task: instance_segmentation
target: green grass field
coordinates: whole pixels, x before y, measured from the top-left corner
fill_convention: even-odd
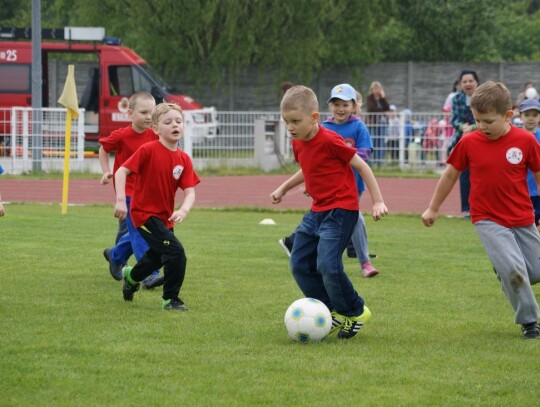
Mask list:
[[[188,254],[188,270],[181,297],[191,309],[187,313],[161,311],[161,290],[138,292],[132,304],[122,301],[121,284],[111,279],[101,251],[113,241],[117,226],[112,207],[70,207],[67,215],[62,216],[58,205],[7,204],[7,215],[0,219],[0,378],[0,406],[308,406],[352,405],[373,406],[536,406],[540,353],[540,341],[524,341],[471,224],[461,219],[440,219],[433,229],[424,228],[418,216],[390,216],[377,223],[367,219],[371,251],[380,257],[373,262],[382,272],[374,279],[363,279],[355,259],[344,259],[346,270],[374,315],[355,339],[341,342],[332,336],[317,344],[302,345],[289,340],[282,319],[289,304],[302,296],[289,272],[288,261],[276,240],[292,231],[301,218],[301,212],[221,211],[194,209],[186,221],[175,229]],[[275,219],[277,226],[258,225],[263,218]]]

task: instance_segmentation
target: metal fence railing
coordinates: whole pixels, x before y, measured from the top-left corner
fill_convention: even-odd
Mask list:
[[[212,167],[256,167],[268,170],[274,168],[273,161],[278,166],[290,163],[293,159],[290,140],[279,112],[248,112],[216,111],[211,108],[193,112],[185,111],[186,128],[184,141],[180,145],[192,156],[196,169]],[[447,146],[452,134],[448,113],[414,113],[404,111],[399,113],[379,114],[362,114],[362,118],[369,130],[374,148],[370,162],[373,167],[390,167],[423,171],[443,166],[447,156]],[[8,173],[18,173],[32,171],[35,160],[39,160],[44,171],[61,170],[64,151],[65,109],[42,109],[41,114],[33,116],[31,108],[0,109],[0,163]],[[71,170],[98,168],[96,172],[100,171],[97,157],[89,158],[84,153],[84,119],[73,120],[71,146]],[[35,138],[35,116],[39,118],[41,137]],[[321,122],[328,118],[329,112],[322,112]],[[94,160],[98,165],[89,165],[89,160]],[[81,112],[80,118],[85,118]]]
[[[59,171],[63,169],[66,136],[66,108],[51,108],[35,109],[23,107],[14,107],[7,109],[0,109],[0,162],[7,172],[16,174],[33,171]],[[70,143],[70,169],[75,171],[82,170],[84,159],[84,109],[79,109],[79,118],[72,120]]]

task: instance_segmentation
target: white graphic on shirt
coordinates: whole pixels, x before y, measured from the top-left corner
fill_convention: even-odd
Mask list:
[[[508,149],[506,153],[506,157],[509,163],[514,164],[518,164],[522,161],[523,157],[523,153],[520,149],[516,147],[511,147],[513,148]]]
[[[176,180],[178,180],[180,177],[184,169],[184,167],[180,165],[178,165],[174,167],[173,172],[173,178]]]

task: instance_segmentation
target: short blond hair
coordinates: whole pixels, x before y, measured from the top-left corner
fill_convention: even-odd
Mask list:
[[[476,89],[471,97],[470,103],[470,107],[478,112],[483,114],[491,112],[494,112],[501,115],[505,115],[508,111],[512,109],[512,99],[509,91],[505,85],[501,82],[487,81]]]
[[[167,113],[172,110],[175,110],[181,113],[183,119],[183,111],[180,106],[174,103],[164,102],[165,103],[161,103],[156,106],[152,113],[152,123],[153,125],[157,125],[161,116]]]
[[[281,101],[280,107],[280,111],[301,110],[307,113],[311,113],[320,111],[317,97],[313,90],[305,86],[300,85],[296,85],[287,90]]]
[[[129,98],[128,105],[128,109],[133,110],[134,110],[138,101],[138,100],[143,99],[150,100],[155,102],[155,99],[150,93],[143,91],[135,93]]]

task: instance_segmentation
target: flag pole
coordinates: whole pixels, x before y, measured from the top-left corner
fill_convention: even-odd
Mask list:
[[[70,159],[71,139],[71,127],[72,117],[71,110],[67,108],[66,118],[66,122],[65,126],[66,130],[65,135],[64,163],[63,172],[62,202],[61,214],[67,214],[68,200],[69,178]]]
[[[71,130],[72,118],[78,119],[78,105],[74,73],[74,65],[69,65],[65,85],[62,94],[58,100],[59,103],[63,105],[67,109],[65,130],[66,128],[65,137],[64,161],[62,198],[62,206],[61,213],[67,215],[69,178],[71,139]]]

